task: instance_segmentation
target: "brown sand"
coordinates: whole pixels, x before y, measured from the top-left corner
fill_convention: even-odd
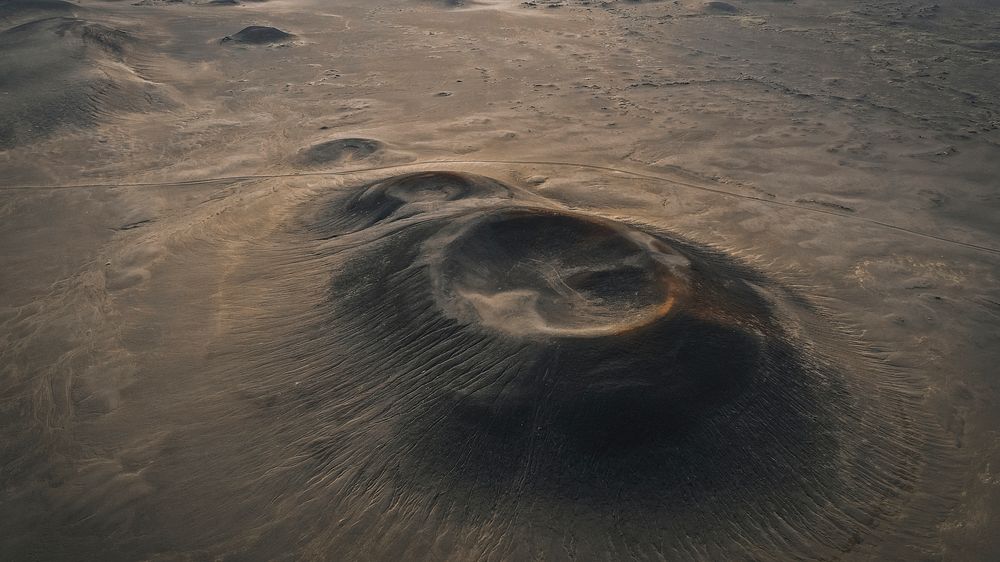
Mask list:
[[[1000,323],[1000,134],[999,5],[991,0],[933,3],[860,0],[769,2],[307,0],[232,3],[5,0],[0,9],[0,560],[397,560],[648,559],[993,560],[1000,549],[1000,451],[996,444]]]

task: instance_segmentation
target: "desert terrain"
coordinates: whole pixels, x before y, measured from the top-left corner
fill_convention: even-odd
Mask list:
[[[1000,558],[1000,6],[996,0],[664,0],[79,0],[0,0],[0,560],[907,560],[986,561]]]

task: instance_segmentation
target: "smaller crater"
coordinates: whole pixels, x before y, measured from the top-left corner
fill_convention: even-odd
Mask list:
[[[455,202],[466,199],[510,199],[512,195],[510,188],[494,179],[474,174],[455,172],[429,171],[402,175],[375,182],[360,190],[352,191],[347,197],[334,201],[316,227],[329,238],[359,231],[381,223],[390,222],[429,211],[437,210],[441,204]]]
[[[347,138],[320,142],[300,151],[297,159],[300,164],[311,167],[346,163],[354,161],[369,159],[385,151],[385,144],[376,140],[364,138]]]

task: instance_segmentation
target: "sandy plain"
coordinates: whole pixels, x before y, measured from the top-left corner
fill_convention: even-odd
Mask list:
[[[1000,380],[1000,5],[993,1],[749,0],[727,2],[308,0],[217,2],[2,0],[0,17],[0,558],[6,560],[646,560],[994,560],[1000,552]]]

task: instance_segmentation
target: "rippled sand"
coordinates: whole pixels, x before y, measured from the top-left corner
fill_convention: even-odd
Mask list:
[[[440,2],[409,0],[140,3],[7,0],[0,5],[0,557],[4,560],[991,560],[997,556],[1000,502],[996,364],[1000,347],[1000,266],[997,53],[1000,7],[988,1],[941,4],[873,2]]]

